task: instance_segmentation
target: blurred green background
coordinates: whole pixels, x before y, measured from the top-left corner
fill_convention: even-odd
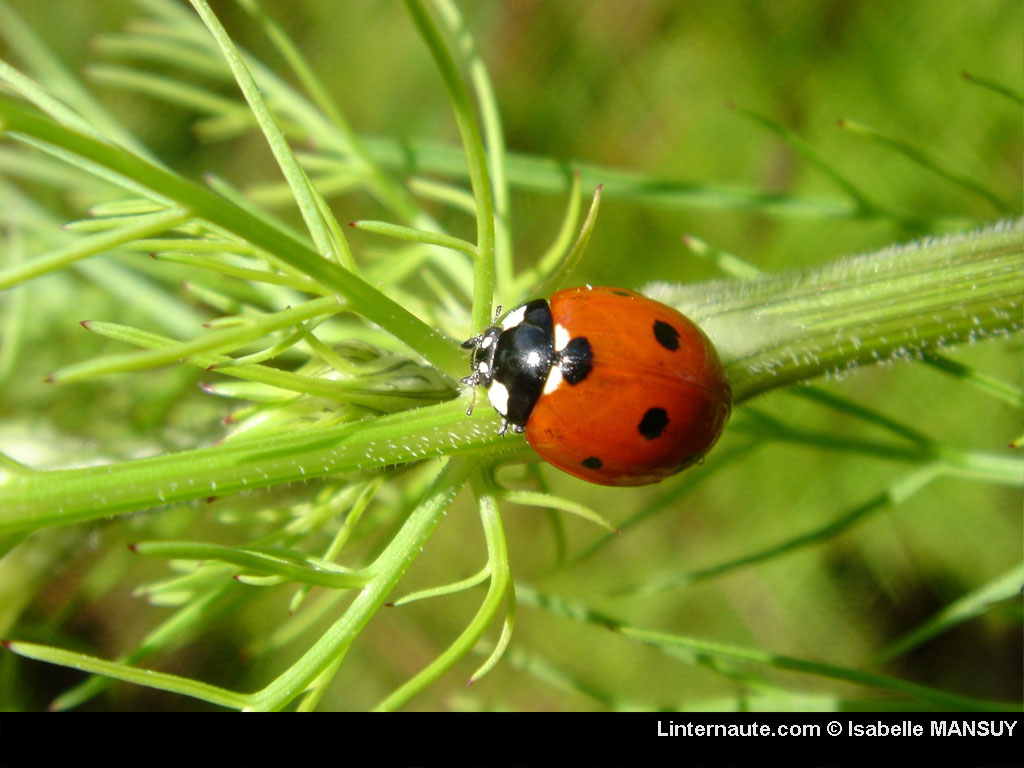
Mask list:
[[[1024,91],[1023,6],[1014,0],[721,1],[553,0],[460,4],[494,82],[510,151],[566,164],[581,162],[636,173],[650,185],[695,184],[842,201],[836,184],[733,105],[760,113],[799,135],[881,207],[922,221],[917,228],[890,218],[826,218],[650,200],[608,185],[596,231],[574,281],[638,287],[651,280],[695,281],[722,276],[682,247],[681,233],[694,234],[769,271],[786,270],[999,218],[992,204],[940,180],[894,152],[836,127],[838,117],[869,123],[989,187],[1021,213],[1022,137],[1020,106],[964,80],[963,70]],[[831,540],[682,589],[649,596],[616,596],[620,588],[721,563],[824,525],[866,502],[908,471],[906,465],[770,441],[720,468],[715,459],[750,440],[739,428],[727,431],[695,489],[573,567],[553,571],[554,545],[542,512],[510,506],[505,515],[514,576],[642,626],[853,667],[869,668],[876,653],[950,603],[1022,561],[1020,490],[944,479]],[[574,709],[735,706],[739,684],[688,659],[677,660],[610,633],[523,608],[508,659],[468,692],[464,682],[481,659],[468,659],[412,704],[413,708]],[[129,455],[135,443],[179,448],[217,437],[222,406],[194,390],[191,374],[163,371],[127,383],[48,389],[38,383],[47,372],[100,348],[74,324],[87,316],[129,322],[108,298],[83,282],[57,286],[75,297],[73,309],[39,313],[38,347],[0,391],[0,428],[29,426],[88,452]],[[265,9],[291,33],[357,132],[370,136],[458,143],[451,111],[430,57],[399,2],[264,2]],[[129,649],[166,611],[129,597],[134,585],[164,573],[161,565],[123,555],[124,542],[176,531],[174,510],[60,534],[66,558],[26,586],[26,605],[0,635],[41,640],[111,658]],[[1020,413],[968,386],[919,365],[904,364],[859,372],[825,386],[960,448],[998,452],[1021,433]],[[478,605],[478,592],[381,612],[352,649],[323,708],[365,709],[421,668],[456,636]],[[880,667],[886,673],[970,696],[1018,701],[1022,695],[1020,602],[997,608]],[[164,162],[194,178],[213,170],[241,186],[279,179],[262,137],[207,144],[191,129],[197,114],[149,98],[96,86],[103,100]],[[253,689],[288,664],[306,640],[277,655],[248,658],[253,643],[286,617],[286,593],[271,591],[155,666],[223,685]],[[76,73],[101,58],[90,42],[140,13],[132,2],[18,1],[12,5]],[[402,592],[460,578],[478,569],[486,555],[474,509],[463,497],[401,586]],[[512,201],[516,262],[530,264],[552,240],[565,206],[564,190],[516,189]],[[8,707],[41,708],[77,675],[2,655],[0,669]],[[691,478],[687,475],[650,489],[599,489],[550,472],[552,486],[618,522]],[[781,391],[752,404],[786,423],[852,438],[875,433],[847,418]],[[847,706],[865,695],[861,689],[758,670],[799,696],[765,696],[757,706],[792,708]],[[961,349],[956,359],[1020,385],[1020,339]],[[215,2],[214,8],[237,41],[288,77],[260,30],[233,2]],[[191,708],[192,702],[119,685],[94,708]],[[340,221],[386,216],[368,196],[356,193],[331,200]],[[456,234],[473,238],[473,220],[436,206],[431,210]],[[570,554],[601,535],[591,525],[568,520]],[[72,202],[40,189],[39,198],[66,219],[83,215]],[[350,237],[357,259],[381,241],[356,232]],[[231,536],[209,518],[190,538]],[[535,673],[541,661],[565,676],[561,684]],[[287,491],[248,502],[270,509]]]

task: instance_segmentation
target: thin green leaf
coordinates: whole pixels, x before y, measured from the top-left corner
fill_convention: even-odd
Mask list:
[[[458,7],[449,0],[434,0],[434,5],[443,21],[458,42],[454,50],[463,57],[463,66],[468,68],[470,80],[479,106],[494,205],[494,252],[499,296],[511,289],[514,282],[512,244],[510,228],[510,195],[506,172],[506,148],[497,97],[486,67],[480,55],[472,35],[466,26]]]
[[[333,670],[350,645],[376,612],[412,562],[410,554],[419,552],[474,467],[472,462],[455,459],[448,462],[423,494],[419,503],[370,568],[373,578],[356,596],[345,612],[306,652],[301,658],[254,697],[253,709],[276,710],[285,706],[328,670]]]
[[[966,191],[987,201],[1002,215],[1011,215],[1015,213],[1015,207],[1001,198],[984,185],[960,173],[950,169],[912,144],[890,136],[868,125],[850,120],[841,120],[840,126],[894,150],[899,154],[920,167],[948,181]]]
[[[464,579],[441,586],[417,591],[404,596],[395,601],[392,605],[396,607],[421,600],[445,596],[468,590],[483,583],[490,576],[490,566],[487,564],[476,573]]]
[[[91,79],[104,85],[126,91],[140,93],[199,113],[243,121],[247,124],[253,123],[252,113],[236,100],[221,95],[178,78],[116,65],[93,64],[87,71]]]
[[[962,74],[967,81],[998,94],[1014,102],[1020,106],[1024,106],[1024,95],[1019,92],[992,79],[975,75],[964,71]]]
[[[832,161],[795,132],[762,114],[742,107],[736,107],[737,111],[778,136],[790,147],[798,153],[803,160],[820,171],[847,195],[860,210],[872,210],[877,208],[862,191],[841,173]]]
[[[907,473],[885,490],[843,514],[830,523],[813,530],[743,556],[707,567],[660,579],[651,579],[640,584],[625,588],[619,593],[649,595],[673,589],[680,589],[743,567],[775,559],[793,551],[820,543],[838,535],[869,515],[900,503],[927,485],[942,472],[939,464],[923,466]]]
[[[231,263],[215,256],[196,256],[192,252],[198,251],[231,252],[236,245],[229,243],[210,243],[203,247],[195,247],[204,241],[184,240],[159,241],[147,240],[136,244],[140,249],[151,251],[154,259],[209,270],[241,279],[281,286],[308,293],[321,294],[326,290],[321,285],[311,280],[262,269],[256,269]],[[173,250],[161,250],[165,248],[182,249],[184,253]]]
[[[106,232],[81,238],[70,245],[20,263],[0,272],[0,291],[35,277],[55,271],[67,266],[78,260],[99,254],[136,240],[160,233],[188,220],[192,214],[187,209],[175,208],[160,213],[135,217],[133,223],[123,225]]]
[[[579,503],[549,494],[525,491],[516,491],[502,490],[499,495],[500,499],[509,503],[559,510],[572,514],[597,525],[612,533],[620,532],[612,524],[597,512]]]
[[[85,361],[64,368],[52,374],[50,378],[53,382],[81,381],[115,373],[143,370],[180,361],[198,354],[231,351],[262,338],[271,332],[290,327],[310,318],[328,316],[342,310],[342,306],[334,296],[311,300],[298,307],[257,317],[246,318],[243,325],[210,332],[198,338],[175,343],[170,346],[139,353],[116,354]]]
[[[517,301],[525,297],[526,292],[534,290],[533,286],[541,286],[547,284],[556,271],[565,261],[576,235],[576,228],[581,207],[580,184],[580,175],[577,171],[573,176],[573,182],[568,195],[566,210],[560,228],[548,250],[532,265],[523,270],[515,279],[512,300]]]
[[[1012,384],[987,375],[971,367],[945,356],[930,353],[924,356],[923,362],[928,365],[954,377],[973,385],[982,391],[1001,400],[1014,408],[1024,409],[1024,388]]]
[[[228,595],[237,594],[235,582],[229,582],[220,587],[192,600],[184,605],[145,636],[132,651],[118,658],[117,663],[128,665],[135,665],[158,651],[181,646],[193,637],[200,624],[223,610],[228,603]],[[112,678],[94,674],[54,699],[48,708],[52,711],[65,711],[81,705],[109,688],[115,682]]]
[[[516,605],[514,585],[509,581],[506,594],[506,613],[500,636],[491,653],[481,666],[476,669],[469,679],[468,684],[474,684],[492,670],[504,656],[509,646],[514,631],[516,612]]]
[[[476,210],[476,203],[471,194],[462,187],[451,184],[447,184],[421,177],[413,177],[408,180],[409,188],[416,194],[427,199],[442,203],[475,216]]]
[[[133,549],[139,554],[164,558],[223,562],[261,574],[280,577],[286,580],[337,589],[362,588],[370,578],[367,573],[344,568],[303,553],[279,548],[228,547],[198,542],[146,541],[133,545]]]
[[[0,62],[0,79],[5,81],[30,102],[65,125],[98,138],[107,136],[141,156],[154,159],[141,142],[118,122],[64,65],[48,46],[13,11],[7,2],[0,4],[0,33],[11,48],[16,51],[41,80],[38,84],[5,63]]]
[[[928,640],[974,618],[981,615],[995,603],[1020,597],[1024,587],[1024,564],[1019,564],[1010,570],[952,603],[925,622],[895,642],[874,660],[876,664],[881,664],[919,646]]]
[[[488,591],[476,614],[456,640],[430,664],[375,706],[375,711],[390,711],[400,707],[438,678],[471,650],[498,612],[511,584],[506,541],[493,488],[478,475],[474,482],[488,549],[488,561],[490,576]]]
[[[387,412],[418,406],[448,398],[452,393],[440,379],[428,379],[424,370],[419,390],[409,387],[403,389],[393,382],[384,381],[377,387],[365,380],[343,381],[302,374],[254,364],[233,367],[229,357],[204,353],[189,356],[184,361],[204,369],[216,368],[219,373],[250,382],[258,383],[285,393],[298,393],[344,403],[351,403]],[[138,346],[155,350],[166,350],[179,343],[159,335],[121,325],[97,321],[88,321],[85,325],[89,330],[104,336]],[[223,391],[226,396],[245,397],[253,393],[246,390],[233,391],[222,387],[212,386],[207,389],[213,392]]]
[[[205,0],[189,0],[217,42],[279,165],[289,184],[317,250],[322,254],[329,255],[348,271],[355,272],[355,267],[351,253],[343,237],[337,240],[324,217],[326,206],[321,195],[311,183],[296,159],[284,135],[271,113],[257,85],[237,48]]]
[[[473,244],[459,238],[439,233],[425,231],[379,221],[368,221],[363,220],[350,222],[350,226],[357,229],[387,236],[411,242],[431,244],[461,252],[475,258],[477,254],[476,248]]]
[[[516,587],[520,602],[570,620],[605,627],[622,635],[666,651],[677,649],[690,652],[686,657],[673,655],[673,658],[699,658],[703,656],[750,663],[771,669],[799,672],[817,677],[862,685],[929,706],[959,710],[992,711],[1007,711],[1017,709],[1019,705],[1009,702],[982,700],[955,694],[885,675],[856,669],[698,639],[683,635],[661,632],[631,625],[609,615],[591,609],[583,604],[544,594],[518,581]]]
[[[537,288],[537,294],[545,296],[549,295],[562,286],[565,281],[576,267],[581,259],[596,224],[597,216],[599,211],[602,185],[599,185],[595,190],[589,210],[576,241],[560,263],[546,278],[544,282]]]
[[[18,642],[8,642],[6,647],[18,655],[123,681],[196,698],[220,706],[236,709],[243,709],[250,698],[246,695],[178,676],[134,667],[120,663],[107,661],[75,652],[32,643]]]

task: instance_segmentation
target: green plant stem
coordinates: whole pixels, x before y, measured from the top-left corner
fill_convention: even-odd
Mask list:
[[[480,109],[484,138],[487,150],[487,165],[493,184],[495,243],[495,259],[497,267],[497,284],[501,295],[510,290],[514,280],[510,220],[510,193],[505,169],[506,161],[506,150],[502,123],[496,95],[486,67],[479,53],[472,33],[468,30],[457,6],[450,0],[434,0],[435,7],[458,41],[457,49],[464,58]]]
[[[52,525],[96,519],[116,513],[153,507],[160,504],[204,498],[353,471],[374,471],[384,467],[453,453],[478,452],[492,461],[504,457],[528,460],[535,455],[523,440],[498,436],[496,415],[480,407],[471,419],[465,416],[465,403],[462,399],[354,423],[277,435],[241,436],[211,447],[95,467],[26,473],[0,470],[0,535]]]
[[[369,186],[382,202],[407,221],[422,226],[429,222],[429,218],[420,212],[415,202],[406,190],[383,171],[376,163],[371,160],[362,145],[361,139],[353,130],[295,44],[276,21],[254,0],[239,0],[242,7],[261,22],[269,37],[290,66],[305,90],[339,135],[354,159],[370,178]]]
[[[282,131],[275,120],[239,51],[206,0],[190,0],[193,7],[214,38],[231,71],[277,162],[291,189],[293,198],[299,207],[307,228],[320,254],[337,260],[346,271],[355,272],[351,251],[318,190],[314,187],[296,159]]]
[[[822,375],[839,374],[859,365],[913,358],[950,345],[1021,331],[1024,300],[1024,219],[961,235],[929,239],[797,273],[767,276],[751,280],[677,286],[651,285],[644,292],[675,307],[699,324],[716,346],[724,361],[737,404],[769,389]]]
[[[476,614],[456,640],[429,665],[374,707],[376,711],[392,711],[401,706],[436,680],[472,649],[500,609],[511,581],[506,541],[501,521],[494,487],[478,476],[474,484],[474,489],[477,493],[487,546],[490,580],[487,593]]]
[[[476,201],[477,241],[477,256],[474,262],[474,285],[472,318],[474,331],[480,332],[492,322],[492,306],[494,291],[494,258],[495,236],[494,223],[495,211],[485,152],[477,120],[467,92],[450,52],[444,43],[432,19],[419,0],[405,0],[407,8],[432,55],[451,100],[467,163],[473,195]]]
[[[298,661],[261,691],[252,696],[248,708],[254,710],[278,710],[297,696],[323,672],[342,657],[358,634],[380,607],[427,541],[474,467],[474,462],[460,458],[452,458],[438,475],[420,503],[370,567],[372,579],[359,593],[345,612]]]

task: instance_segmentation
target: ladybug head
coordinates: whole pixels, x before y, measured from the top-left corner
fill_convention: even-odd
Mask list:
[[[547,301],[540,299],[525,304],[509,312],[499,325],[493,325],[484,332],[465,341],[461,346],[473,350],[471,365],[472,374],[461,381],[469,386],[482,386],[486,389],[490,403],[503,418],[501,435],[511,426],[514,432],[523,432],[530,413],[540,395],[556,358],[553,349],[553,330],[550,311]]]
[[[488,388],[491,384],[494,372],[494,359],[497,348],[497,344],[502,332],[501,328],[497,326],[490,326],[485,332],[464,341],[461,346],[466,349],[472,349],[471,366],[472,374],[461,379],[462,383],[472,387],[481,386]]]

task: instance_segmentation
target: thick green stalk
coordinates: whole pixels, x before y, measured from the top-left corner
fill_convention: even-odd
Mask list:
[[[457,400],[363,421],[315,430],[304,430],[272,436],[240,437],[206,448],[93,467],[42,472],[10,470],[0,466],[0,535],[48,526],[97,519],[114,513],[149,508],[160,504],[199,499],[353,471],[373,471],[397,464],[456,453],[488,449],[487,458],[531,455],[522,439],[504,439],[497,434],[497,421],[490,409],[478,408],[472,419],[464,416],[465,402]]]
[[[932,350],[1021,331],[1024,300],[1024,220],[1000,223],[974,232],[942,238],[932,238],[796,273],[769,275],[750,280],[697,284],[686,286],[652,285],[644,289],[648,295],[675,306],[700,325],[715,344],[726,366],[737,403],[775,387],[824,375],[842,373],[859,365],[920,357]]]

